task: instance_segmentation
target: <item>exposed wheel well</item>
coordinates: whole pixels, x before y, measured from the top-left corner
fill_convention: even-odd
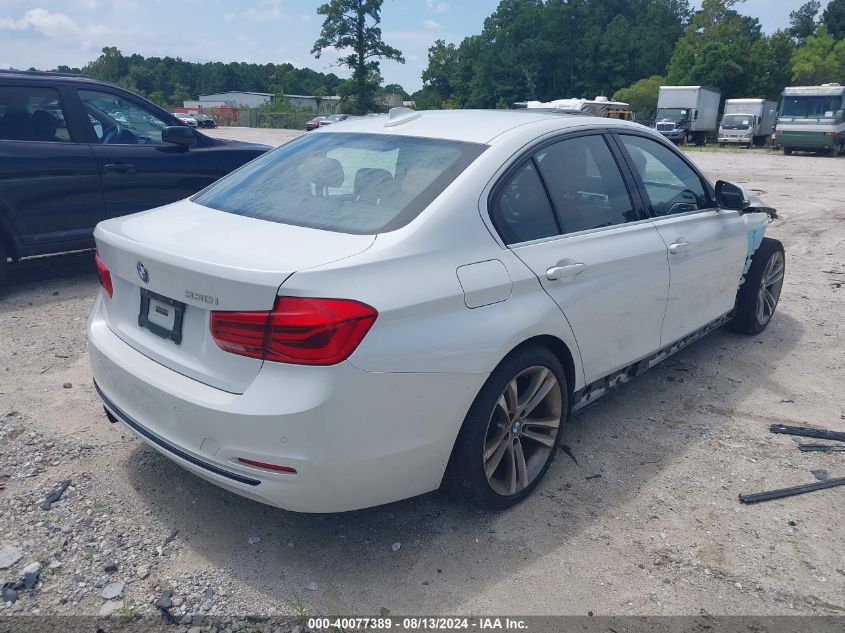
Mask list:
[[[526,346],[531,345],[540,345],[550,350],[559,360],[564,370],[571,403],[571,397],[574,392],[575,380],[575,367],[573,357],[569,349],[565,343],[557,337],[549,335],[541,335],[530,338],[524,341],[514,348],[505,358]]]

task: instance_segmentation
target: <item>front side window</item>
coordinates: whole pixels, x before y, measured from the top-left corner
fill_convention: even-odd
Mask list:
[[[169,124],[154,113],[135,103],[113,94],[95,91],[79,90],[78,92],[89,121],[100,144],[145,145],[164,145],[160,132]]]
[[[324,133],[305,136],[264,155],[215,183],[192,200],[196,203],[226,212],[282,223],[354,234],[373,234],[397,229],[411,221],[447,187],[486,147],[478,144],[397,135],[352,133]]]
[[[69,142],[70,138],[60,97],[54,88],[40,88],[21,86],[0,87],[0,140],[56,142]]]
[[[544,148],[536,154],[536,159],[553,200],[560,219],[562,232],[569,233],[611,226],[633,221],[638,219],[621,173],[605,140],[599,135],[587,135],[564,140]]]
[[[639,136],[621,135],[619,137],[628,153],[641,180],[648,196],[653,215],[662,216],[705,209],[713,206],[700,177],[675,151],[656,141]]]

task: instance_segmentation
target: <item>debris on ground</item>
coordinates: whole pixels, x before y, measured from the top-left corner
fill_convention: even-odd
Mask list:
[[[570,446],[563,444],[559,444],[558,447],[561,451],[571,458],[574,463],[578,466],[578,462]]]
[[[739,494],[739,500],[743,503],[748,504],[802,494],[837,486],[845,485],[845,477],[841,478],[829,479],[812,483],[786,488],[751,494]]]
[[[41,508],[44,510],[51,510],[52,504],[60,500],[72,481],[68,479],[63,481],[47,494],[41,504]]]
[[[829,479],[829,472],[825,469],[815,469],[810,471],[817,480],[821,481],[825,481]]]
[[[840,452],[845,452],[845,446],[837,445],[813,444],[799,444],[799,450],[803,452],[823,452],[827,453]]]
[[[108,601],[121,596],[125,587],[125,581],[114,581],[105,585],[101,593],[102,597]]]
[[[771,424],[770,429],[771,433],[794,435],[798,436],[811,437],[821,439],[839,441],[845,441],[845,433],[815,428],[791,426],[780,424]]]

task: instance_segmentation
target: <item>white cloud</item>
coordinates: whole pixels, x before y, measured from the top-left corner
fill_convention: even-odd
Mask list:
[[[223,16],[223,19],[224,23],[231,23],[236,19],[236,15],[233,13],[228,13]]]
[[[98,37],[108,34],[111,30],[104,26],[98,25],[80,26],[73,19],[62,13],[54,13],[41,8],[37,8],[27,11],[20,20],[9,17],[0,17],[0,30],[34,31],[48,38],[60,38],[64,40],[73,38],[85,41],[93,37]]]
[[[448,12],[450,7],[447,2],[435,2],[435,0],[426,0],[426,5],[429,10],[435,13],[440,14]]]
[[[267,9],[261,10],[251,7],[246,11],[244,15],[246,19],[252,22],[263,22],[280,20],[287,17],[278,6],[273,6]]]
[[[436,21],[431,19],[427,19],[422,22],[423,26],[427,29],[434,30],[439,30],[443,29],[443,25]]]

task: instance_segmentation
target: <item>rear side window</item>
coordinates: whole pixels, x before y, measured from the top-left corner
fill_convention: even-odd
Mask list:
[[[69,142],[70,138],[63,108],[58,92],[54,89],[19,86],[0,87],[0,140],[56,142]]]
[[[633,221],[638,219],[621,173],[605,140],[598,134],[572,138],[555,143],[539,151],[536,155],[536,159],[560,217],[562,232],[569,233],[611,226]]]
[[[497,194],[492,207],[492,219],[507,245],[550,237],[558,234],[559,230],[551,204],[542,182],[537,172],[534,161],[530,160],[522,166],[506,181]]]
[[[266,154],[220,180],[193,198],[196,203],[226,212],[282,223],[355,234],[373,234],[394,230],[410,222],[448,186],[487,147],[477,144],[394,135],[345,133],[322,133],[309,135]]]

